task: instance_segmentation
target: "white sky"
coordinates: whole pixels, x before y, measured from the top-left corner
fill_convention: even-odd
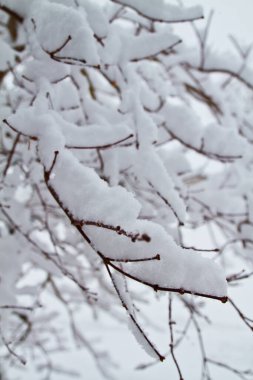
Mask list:
[[[253,42],[253,0],[183,0],[184,6],[200,5],[203,7],[205,16],[207,16],[212,8],[215,10],[209,40],[215,47],[225,49],[229,48],[230,43],[227,37],[230,34],[237,36],[242,43],[249,43]],[[202,21],[198,21],[199,25],[201,25]]]

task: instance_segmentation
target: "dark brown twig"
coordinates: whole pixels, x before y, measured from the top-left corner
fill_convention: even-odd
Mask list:
[[[5,177],[9,168],[11,164],[12,159],[15,152],[15,150],[19,141],[20,137],[20,133],[18,133],[15,138],[11,149],[6,162],[6,165],[3,171],[3,177]]]
[[[174,337],[173,326],[175,323],[172,319],[172,296],[169,292],[169,306],[168,313],[169,323],[170,339],[170,343],[169,345],[172,358],[176,368],[179,376],[179,380],[184,380],[179,364],[177,359],[175,355],[174,348],[175,350],[174,341]]]

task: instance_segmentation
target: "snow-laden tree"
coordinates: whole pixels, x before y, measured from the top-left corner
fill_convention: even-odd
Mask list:
[[[77,345],[86,346],[103,373],[107,376],[108,357],[87,339],[76,322],[76,314],[84,307],[90,309],[95,317],[104,312],[119,320],[123,318],[119,305],[125,309],[130,329],[147,352],[156,360],[164,361],[165,356],[148,336],[137,308],[144,296],[134,286],[137,282],[157,293],[169,293],[169,323],[171,342],[169,351],[182,378],[174,351],[171,315],[172,295],[177,295],[198,330],[198,296],[225,302],[229,300],[244,322],[252,329],[252,323],[227,296],[227,284],[249,277],[252,263],[253,199],[252,153],[253,133],[252,93],[253,73],[247,62],[251,48],[243,48],[233,39],[236,54],[219,56],[206,45],[210,18],[203,30],[198,29],[198,19],[204,18],[200,7],[181,7],[159,0],[0,0],[0,116],[1,120],[0,271],[0,330],[1,354],[4,359],[24,364],[32,352],[44,379],[58,369],[52,361],[51,352],[66,350],[69,332]],[[195,46],[187,47],[173,31],[171,24],[190,21],[196,34]],[[189,247],[184,242],[185,235],[201,226],[214,237],[213,246],[204,247],[195,242]],[[233,251],[247,263],[250,272],[226,273],[226,263]],[[63,332],[58,325],[58,305],[63,305],[68,319],[68,332]],[[199,104],[204,104],[211,123],[203,123],[197,112]],[[56,305],[54,312],[44,301],[45,294]],[[208,359],[203,352],[204,366]]]

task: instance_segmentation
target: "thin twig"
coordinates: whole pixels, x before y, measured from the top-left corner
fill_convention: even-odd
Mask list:
[[[175,347],[174,344],[174,337],[173,326],[175,323],[172,319],[172,296],[170,292],[169,294],[169,307],[168,314],[169,322],[170,340],[170,344],[169,344],[171,355],[173,360],[179,376],[179,380],[184,380],[180,367],[174,352]]]

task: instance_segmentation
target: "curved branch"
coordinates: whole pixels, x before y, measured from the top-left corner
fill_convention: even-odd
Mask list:
[[[92,149],[99,150],[104,150],[117,146],[135,136],[132,134],[129,135],[121,139],[114,142],[102,145],[100,145],[94,146],[96,145],[90,146],[81,146],[83,145],[78,146],[67,144],[64,146],[69,149],[80,150],[94,150]],[[32,140],[37,141],[38,139],[38,137],[34,135],[30,135],[27,133],[21,132],[12,125],[5,119],[3,121],[4,125],[5,124],[13,131],[17,133],[19,136],[22,135],[31,139]]]
[[[160,286],[155,284],[155,285],[143,280],[141,280],[129,273],[113,264],[114,263],[110,263],[111,268],[112,267],[117,271],[121,273],[127,277],[135,281],[152,288],[155,291],[162,291],[178,293],[182,295],[185,294],[189,294],[206,298],[214,299],[219,300],[223,303],[225,303],[228,301],[228,297],[224,297],[214,296],[213,295],[196,292],[192,292],[192,291],[181,288],[172,288]]]
[[[116,141],[115,142],[102,145],[92,146],[76,146],[68,145],[68,144],[64,147],[71,149],[78,149],[83,150],[96,149],[105,150],[118,145],[119,144],[128,140],[134,136],[135,135],[131,134],[126,137]]]
[[[208,68],[204,67],[198,67],[191,65],[188,63],[184,63],[183,65],[193,70],[205,73],[211,73],[226,74],[231,76],[235,78],[241,82],[245,85],[250,89],[253,90],[253,85],[240,75],[240,72],[235,72],[227,68],[217,67],[218,68],[212,67]]]
[[[242,156],[240,155],[234,155],[236,156],[228,155],[221,155],[217,153],[209,152],[200,147],[201,148],[198,148],[186,142],[181,138],[176,135],[172,132],[164,125],[163,126],[171,136],[171,137],[179,142],[184,146],[189,149],[194,151],[199,154],[203,155],[211,159],[219,161],[225,163],[225,162],[229,162],[242,158]]]
[[[142,280],[127,272],[117,266],[110,261],[109,263],[105,255],[101,252],[97,250],[94,244],[88,236],[82,229],[82,220],[79,224],[77,222],[71,213],[64,205],[60,199],[58,195],[54,189],[50,184],[47,176],[47,172],[44,168],[44,174],[45,182],[49,191],[53,197],[60,207],[64,212],[70,221],[75,227],[84,239],[89,245],[97,254],[101,259],[105,265],[108,265],[114,269],[127,277],[151,288],[155,291],[164,291],[175,292],[181,294],[190,294],[212,299],[216,299],[221,301],[223,303],[227,302],[227,297],[222,297],[196,292],[181,288],[179,289],[175,288],[163,287],[156,284],[152,284],[146,281]]]
[[[18,22],[22,23],[23,21],[23,17],[22,17],[17,13],[10,8],[4,5],[0,5],[0,10],[4,11],[5,12],[10,16],[15,18]]]
[[[122,5],[129,8],[133,10],[141,16],[152,21],[158,22],[171,23],[176,23],[189,22],[201,19],[205,18],[204,17],[203,15],[196,17],[191,17],[186,19],[182,18],[180,19],[176,19],[176,20],[172,18],[170,20],[166,19],[161,19],[153,17],[149,15],[145,14],[141,11],[136,6],[125,3],[124,0],[110,0],[113,2],[117,4]]]

